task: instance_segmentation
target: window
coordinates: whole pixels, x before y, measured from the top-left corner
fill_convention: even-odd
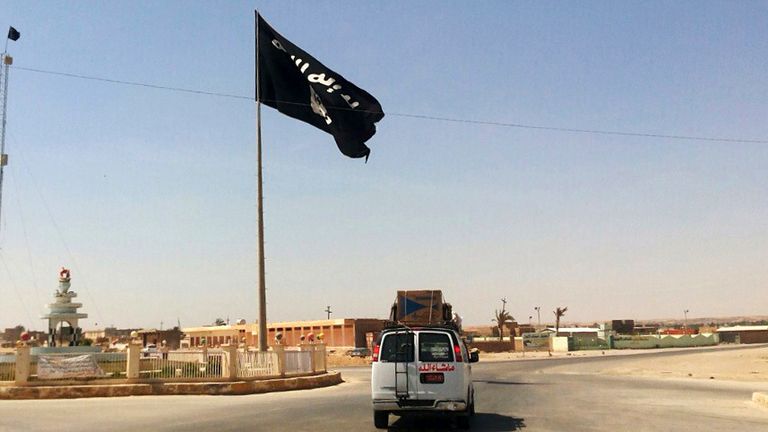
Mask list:
[[[385,335],[380,352],[380,361],[385,362],[414,362],[414,337],[413,333],[408,333],[402,332],[400,333],[390,333]]]
[[[453,361],[452,344],[448,335],[443,333],[419,333],[419,360],[423,362],[449,362]]]

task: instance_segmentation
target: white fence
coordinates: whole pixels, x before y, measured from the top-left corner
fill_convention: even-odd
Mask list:
[[[186,350],[184,351],[170,351],[162,353],[153,353],[139,359],[139,378],[156,379],[169,378],[198,379],[210,379],[223,378],[223,367],[227,353],[220,351],[198,351]]]
[[[285,374],[293,374],[312,373],[312,351],[307,351],[285,350]]]
[[[237,364],[237,376],[245,378],[258,377],[267,377],[279,375],[279,371],[278,356],[276,352],[244,351],[238,351]]]
[[[16,354],[0,355],[0,385],[29,383],[40,385],[44,383],[50,385],[61,384],[68,381],[87,381],[108,379],[134,382],[167,380],[176,382],[193,381],[230,381],[240,379],[261,379],[321,373],[326,371],[326,350],[324,344],[307,344],[298,349],[289,349],[279,346],[269,351],[263,352],[223,345],[220,349],[183,350],[142,353],[140,344],[132,344],[126,353],[80,353],[31,355],[30,346],[17,347]]]

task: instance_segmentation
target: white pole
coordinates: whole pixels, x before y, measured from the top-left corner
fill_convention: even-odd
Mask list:
[[[5,153],[5,141],[6,127],[7,105],[9,68],[12,63],[12,57],[7,54],[7,39],[6,41],[6,50],[0,57],[2,63],[0,73],[0,92],[2,92],[2,96],[0,112],[2,118],[0,122],[0,222],[2,214],[1,210],[2,204],[2,193],[4,166],[7,164],[7,156]]]

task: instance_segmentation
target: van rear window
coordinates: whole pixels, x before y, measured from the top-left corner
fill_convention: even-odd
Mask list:
[[[451,340],[447,334],[441,333],[419,333],[419,360],[422,362],[450,362],[454,360],[453,357]]]
[[[385,335],[380,352],[379,360],[383,362],[414,362],[414,337],[413,333],[390,333]]]

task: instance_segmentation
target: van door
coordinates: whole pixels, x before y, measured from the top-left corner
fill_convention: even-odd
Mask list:
[[[405,329],[396,331],[385,333],[381,342],[378,362],[373,368],[372,382],[375,386],[373,399],[416,399],[418,395],[418,381],[419,377],[414,354],[414,332]]]
[[[421,331],[418,335],[418,353],[419,393],[418,398],[424,400],[466,400],[465,373],[462,352],[460,346],[454,342],[449,334],[445,332],[437,332]],[[459,352],[454,352],[457,346]]]

